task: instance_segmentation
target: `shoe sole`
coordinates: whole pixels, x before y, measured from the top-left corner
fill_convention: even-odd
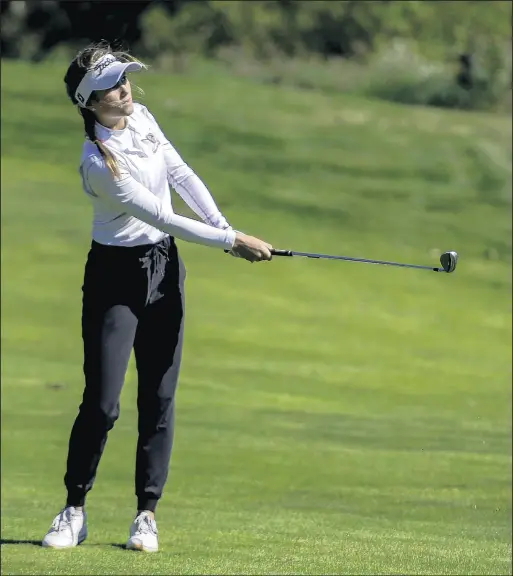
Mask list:
[[[136,542],[132,542],[128,544],[127,543],[126,548],[127,550],[131,550],[144,552],[153,553],[158,552],[158,549],[144,547],[142,543]]]
[[[55,549],[56,550],[60,550],[73,548],[80,545],[86,540],[86,537],[85,537],[78,541],[76,546],[75,545],[67,546],[58,546],[43,542],[42,542],[41,546],[47,548]]]

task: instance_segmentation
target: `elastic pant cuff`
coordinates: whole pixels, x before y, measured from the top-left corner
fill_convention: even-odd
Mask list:
[[[85,499],[86,499],[85,495],[79,494],[68,493],[66,504],[66,506],[81,507],[85,506]]]
[[[155,512],[156,507],[159,499],[153,497],[151,498],[143,496],[144,497],[139,497],[138,500],[137,508],[139,511],[144,510]]]

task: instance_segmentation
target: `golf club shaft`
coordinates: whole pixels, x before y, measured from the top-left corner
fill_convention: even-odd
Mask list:
[[[331,255],[296,252],[288,250],[279,250],[273,249],[271,252],[273,256],[277,256],[294,257],[294,256],[310,258],[340,260],[383,265],[402,267],[421,269],[439,272],[446,272],[443,268],[399,263],[387,261],[374,260],[342,256],[335,256]]]

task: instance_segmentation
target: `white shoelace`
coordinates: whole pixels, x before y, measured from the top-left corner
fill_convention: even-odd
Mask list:
[[[145,534],[152,534],[157,535],[157,531],[156,524],[149,516],[145,515],[140,515],[136,520],[137,528],[137,532]]]
[[[72,516],[70,509],[63,509],[59,514],[54,520],[52,524],[52,530],[59,533],[71,528],[71,524]]]

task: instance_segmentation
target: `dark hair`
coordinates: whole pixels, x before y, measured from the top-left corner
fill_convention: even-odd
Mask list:
[[[107,147],[97,137],[95,131],[96,116],[92,110],[78,106],[78,102],[75,96],[76,89],[87,72],[98,60],[107,54],[112,54],[118,60],[122,62],[137,62],[144,66],[144,64],[124,51],[114,51],[110,44],[105,41],[97,43],[92,43],[78,53],[69,66],[64,78],[67,94],[73,104],[77,105],[79,113],[83,117],[85,133],[88,139],[96,145],[108,168],[113,176],[119,177],[119,171],[114,157]],[[95,96],[94,91],[86,103],[88,107]]]

